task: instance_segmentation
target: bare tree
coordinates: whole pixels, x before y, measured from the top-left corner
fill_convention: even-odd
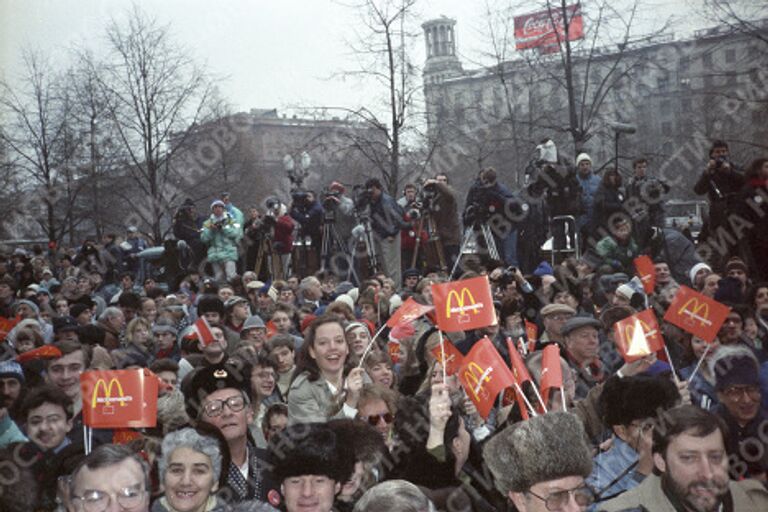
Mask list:
[[[768,17],[768,3],[762,0],[705,0],[705,16],[720,25],[724,25],[760,41],[764,44],[768,44],[768,33],[766,29],[766,21]]]
[[[370,125],[381,136],[362,137],[358,134],[352,136],[352,145],[365,156],[380,173],[385,186],[391,194],[396,194],[401,178],[401,158],[403,154],[406,134],[418,114],[415,104],[420,88],[416,66],[410,61],[409,50],[417,34],[411,30],[416,0],[366,0],[351,7],[357,10],[364,30],[356,34],[356,41],[349,43],[359,62],[358,69],[346,71],[342,75],[373,81],[381,86],[381,98],[382,110],[386,112],[386,119],[376,113],[376,109],[364,107],[347,112]]]
[[[186,149],[184,144],[186,129],[199,121],[212,91],[212,82],[195,63],[189,52],[174,42],[168,26],[162,26],[134,6],[124,25],[114,21],[107,27],[106,34],[110,52],[104,63],[90,59],[92,69],[102,69],[95,73],[101,93],[106,102],[107,115],[114,128],[126,160],[126,173],[141,194],[132,211],[136,219],[149,227],[151,236],[158,243],[162,238],[164,224],[170,216],[172,200],[176,197],[174,191],[188,179],[169,165],[174,153]]]
[[[0,83],[0,107],[5,128],[0,132],[0,138],[9,151],[12,168],[20,175],[20,186],[33,191],[34,201],[22,201],[23,197],[19,197],[16,202],[19,213],[33,217],[49,241],[57,242],[71,226],[71,206],[75,196],[76,178],[73,174],[73,167],[80,144],[68,123],[72,105],[59,86],[59,76],[51,71],[52,67],[44,57],[25,49],[22,53],[24,72],[19,87],[13,90],[8,83]],[[43,206],[40,211],[37,207],[41,201]]]

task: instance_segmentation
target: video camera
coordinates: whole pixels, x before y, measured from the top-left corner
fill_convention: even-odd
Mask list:
[[[322,204],[324,209],[334,209],[338,206],[340,199],[342,195],[341,191],[327,187],[322,190]]]

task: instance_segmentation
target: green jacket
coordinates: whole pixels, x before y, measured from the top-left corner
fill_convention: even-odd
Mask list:
[[[201,241],[208,246],[207,257],[209,262],[217,262],[236,261],[238,258],[238,244],[243,234],[242,225],[235,220],[231,215],[225,214],[220,228],[215,227],[215,219],[212,215],[204,222],[201,235]]]
[[[629,275],[634,274],[633,260],[640,254],[639,248],[634,239],[630,238],[629,243],[625,246],[619,245],[615,239],[610,236],[606,236],[597,243],[595,249],[601,260],[601,264],[610,266],[614,271],[621,272],[625,272]]]

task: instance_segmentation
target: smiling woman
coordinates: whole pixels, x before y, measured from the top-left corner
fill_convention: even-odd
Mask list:
[[[164,496],[153,504],[151,512],[210,512],[224,510],[224,504],[219,502],[214,494],[218,490],[223,459],[228,458],[226,443],[213,431],[203,431],[190,428],[184,428],[166,435],[162,444],[162,456],[159,465],[164,491]]]
[[[351,369],[345,379],[345,367],[349,353],[349,347],[346,340],[344,330],[337,317],[326,315],[317,319],[309,326],[305,341],[302,346],[296,370],[288,392],[289,424],[300,423],[324,422],[331,417],[336,418],[354,418],[357,413],[357,403],[363,384],[364,369],[360,368]]]

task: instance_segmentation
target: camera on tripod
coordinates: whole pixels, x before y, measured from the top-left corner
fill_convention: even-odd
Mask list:
[[[354,206],[356,211],[364,210],[368,206],[370,205],[373,200],[372,192],[368,189],[361,185],[355,185],[353,188],[353,198]]]
[[[322,192],[322,204],[324,209],[334,209],[338,206],[342,194],[340,190],[333,189],[326,187]]]

